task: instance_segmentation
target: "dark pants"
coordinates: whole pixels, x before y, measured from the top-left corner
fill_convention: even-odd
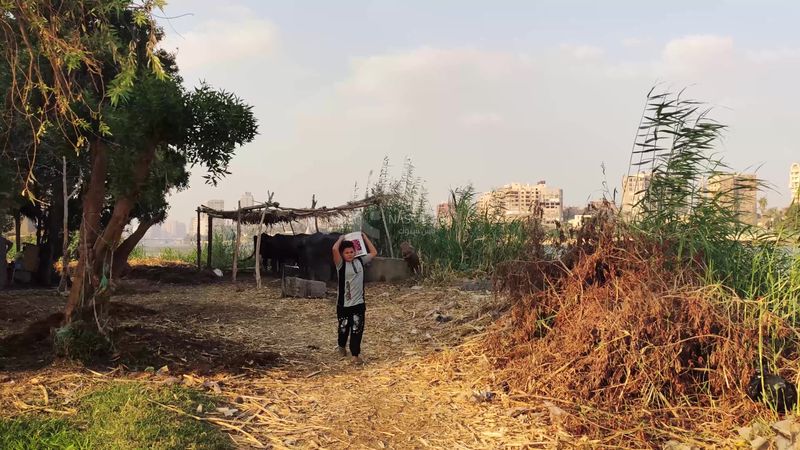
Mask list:
[[[338,330],[338,343],[339,347],[346,347],[349,333],[350,339],[350,349],[352,356],[359,356],[361,348],[361,342],[364,328],[365,312],[365,305],[364,303],[349,307],[337,306]]]

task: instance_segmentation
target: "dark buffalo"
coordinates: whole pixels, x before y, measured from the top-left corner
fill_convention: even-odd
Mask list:
[[[319,233],[319,232],[307,236],[303,241],[301,246],[299,255],[301,271],[303,277],[308,279],[322,281],[330,281],[336,279],[335,269],[332,256],[332,247],[342,234],[340,233]]]
[[[281,269],[284,264],[295,264],[299,263],[299,256],[303,241],[308,235],[304,234],[290,235],[277,234],[273,236],[262,233],[261,246],[259,253],[264,267],[270,267],[273,274],[279,274]],[[257,236],[254,236],[254,249],[257,243]]]

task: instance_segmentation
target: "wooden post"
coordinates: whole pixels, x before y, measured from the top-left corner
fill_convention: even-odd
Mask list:
[[[256,284],[259,289],[262,287],[260,269],[261,258],[260,251],[261,247],[262,231],[262,227],[268,204],[271,204],[272,200],[272,194],[268,194],[268,203],[263,205],[262,212],[258,227],[258,233],[256,243],[256,248],[254,254],[256,261]]]
[[[317,233],[319,232],[318,221],[318,219],[316,215],[314,215],[314,217],[315,229]],[[312,210],[314,210],[316,206],[317,203],[315,198],[315,194],[313,194],[312,197]]]
[[[69,198],[67,182],[67,166],[66,157],[62,155],[62,178],[63,200],[63,222],[62,263],[62,271],[61,278],[58,289],[59,292],[63,292],[67,291],[67,277],[69,261],[68,251],[69,245],[68,214],[68,198]]]
[[[200,208],[197,208],[197,216],[196,237],[196,241],[197,249],[196,253],[197,263],[197,267],[198,271],[201,270],[201,213]]]
[[[234,252],[232,274],[232,279],[233,283],[236,283],[237,279],[238,259],[239,255],[239,251],[241,232],[241,201],[238,202],[237,215],[236,238],[234,249]]]
[[[15,240],[16,252],[20,252],[21,240],[21,216],[19,211],[17,211],[14,216],[15,226]]]
[[[213,230],[213,218],[211,214],[207,214],[207,268],[210,269],[212,268]]]
[[[382,220],[387,237],[388,244],[389,248],[390,257],[394,258],[394,256],[392,242],[388,227],[387,225],[383,207],[382,208],[382,204],[379,204],[379,209],[381,213]]]

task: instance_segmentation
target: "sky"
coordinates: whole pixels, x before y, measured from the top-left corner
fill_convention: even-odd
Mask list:
[[[480,192],[512,182],[535,183],[541,180],[564,190],[565,205],[581,206],[603,196],[604,184],[619,190],[648,90],[655,84],[673,90],[688,88],[685,95],[712,105],[711,116],[729,127],[716,150],[733,170],[755,172],[772,186],[765,194],[771,207],[789,205],[788,179],[791,162],[800,160],[800,145],[797,141],[800,62],[800,2],[714,0],[657,2],[552,0],[322,1],[170,0],[159,20],[167,35],[161,47],[175,52],[187,87],[203,82],[235,93],[253,106],[260,127],[257,139],[239,149],[230,166],[231,174],[215,187],[204,184],[202,167],[192,168],[191,188],[170,197],[170,220],[190,221],[195,208],[211,199],[224,199],[229,210],[246,190],[261,202],[270,191],[283,206],[308,207],[314,194],[320,205],[334,206],[353,199],[356,182],[360,196],[387,156],[396,177],[409,157],[433,204],[446,200],[449,190],[470,183]]]

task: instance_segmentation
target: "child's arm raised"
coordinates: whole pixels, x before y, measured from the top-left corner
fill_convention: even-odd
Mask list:
[[[341,244],[342,243],[344,239],[344,235],[341,235],[337,241],[335,243],[332,248],[332,255],[335,266],[338,268],[341,262],[341,253],[339,249]]]

